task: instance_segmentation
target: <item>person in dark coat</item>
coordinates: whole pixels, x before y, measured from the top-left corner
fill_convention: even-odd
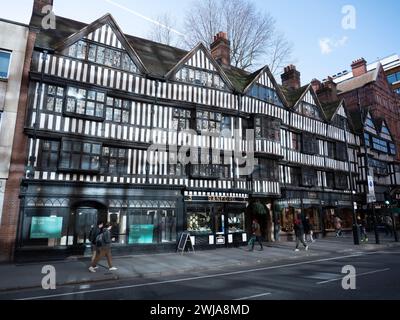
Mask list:
[[[101,233],[104,225],[103,226],[103,222],[97,222],[99,223],[95,226],[92,226],[92,227],[89,234],[89,240],[91,243],[92,257],[91,261],[93,262],[95,260],[96,256],[97,249],[96,244],[96,240],[97,236]]]
[[[302,243],[304,245],[306,252],[309,248],[307,244],[306,245],[305,238],[304,227],[302,222],[300,219],[296,219],[294,225],[294,230],[296,238],[296,247],[295,251],[297,252],[301,250],[299,250],[300,243]]]
[[[260,245],[260,251],[264,250],[263,249],[262,238],[261,228],[260,225],[256,219],[253,220],[252,229],[251,248],[249,251],[254,251],[255,242],[257,241]]]
[[[111,230],[112,226],[110,225],[106,225],[104,229],[102,231],[97,237],[96,241],[96,245],[97,249],[96,256],[89,269],[90,272],[94,273],[98,263],[103,257],[106,257],[108,262],[109,270],[114,271],[118,269],[114,267],[113,266],[112,262],[111,247],[112,239],[111,234]]]
[[[304,226],[305,240],[311,242],[315,242],[315,240],[313,238],[313,228],[310,221],[309,216],[305,217],[303,224]],[[307,240],[307,235],[309,238],[309,240]]]

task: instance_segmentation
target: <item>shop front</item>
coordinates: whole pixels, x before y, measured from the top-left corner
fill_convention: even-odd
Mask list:
[[[220,247],[236,247],[246,245],[248,240],[248,236],[246,232],[246,214],[248,206],[247,195],[240,195],[236,194],[230,195],[221,195],[201,193],[190,193],[185,196],[185,210],[186,230],[190,233],[195,249],[212,249]]]
[[[183,229],[183,198],[180,190],[146,189],[123,189],[104,187],[86,187],[84,192],[80,192],[76,187],[59,186],[55,188],[29,185],[21,201],[21,213],[16,250],[16,259],[27,260],[43,255],[45,257],[63,257],[71,255],[90,255],[90,244],[89,235],[91,228],[99,222],[111,224],[112,228],[113,248],[114,253],[128,253],[130,254],[174,250],[176,245],[177,234]]]

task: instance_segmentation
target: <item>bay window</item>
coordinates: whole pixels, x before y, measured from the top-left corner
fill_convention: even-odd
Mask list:
[[[106,120],[107,121],[111,121],[113,122],[126,124],[130,123],[130,115],[132,103],[131,101],[127,100],[118,99],[118,98],[107,97]]]
[[[127,174],[127,161],[128,151],[127,149],[108,147],[103,147],[102,151],[101,166],[101,170],[102,174],[115,175],[123,175]]]
[[[280,121],[278,120],[272,119],[267,117],[257,116],[255,119],[255,138],[258,139],[266,139],[270,141],[280,142]]]
[[[66,113],[79,115],[79,116],[103,119],[104,115],[105,93],[92,90],[81,89],[74,87],[69,87],[67,93],[67,98]]]
[[[61,159],[59,169],[63,171],[82,171],[99,172],[100,166],[101,144],[78,141],[68,140],[63,140],[61,150]]]

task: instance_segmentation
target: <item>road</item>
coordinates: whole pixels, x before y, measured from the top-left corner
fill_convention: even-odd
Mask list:
[[[55,290],[28,290],[16,292],[6,292],[0,293],[0,300],[20,299],[27,300],[173,300],[183,301],[190,300],[236,300],[240,301],[251,300],[335,300],[339,299],[352,300],[400,300],[400,248],[391,248],[384,251],[364,252],[331,256],[319,259],[304,258],[295,262],[291,261],[281,261],[275,264],[259,265],[253,268],[235,267],[229,270],[198,273],[153,279],[138,279],[87,285],[59,287]],[[356,271],[356,290],[344,290],[341,285],[343,280],[342,268],[347,265],[354,266]]]

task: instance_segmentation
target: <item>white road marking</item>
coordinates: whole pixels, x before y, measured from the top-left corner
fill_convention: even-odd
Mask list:
[[[378,273],[385,272],[390,270],[390,268],[385,269],[377,270],[360,274],[358,274],[354,277],[358,277],[373,274]],[[324,281],[316,283],[319,285],[332,282],[339,281],[343,280],[343,277],[339,278]]]
[[[265,294],[260,294],[252,296],[240,298],[238,299],[234,299],[234,301],[251,300],[249,299],[257,298],[265,296],[271,295],[271,293],[263,293]]]
[[[330,261],[341,260],[348,258],[352,258],[376,254],[376,252],[372,252],[368,253],[348,255],[348,256],[335,257],[295,263],[269,267],[253,269],[238,271],[234,272],[217,274],[204,276],[194,277],[172,280],[133,285],[91,290],[69,293],[58,294],[25,298],[17,300],[32,300],[49,299],[53,298],[86,294],[100,292],[104,292],[111,291],[128,289],[142,287],[146,287],[158,285],[176,283],[205,279],[223,277],[232,275],[236,275],[276,269],[287,268],[296,266],[314,264],[314,263]]]

